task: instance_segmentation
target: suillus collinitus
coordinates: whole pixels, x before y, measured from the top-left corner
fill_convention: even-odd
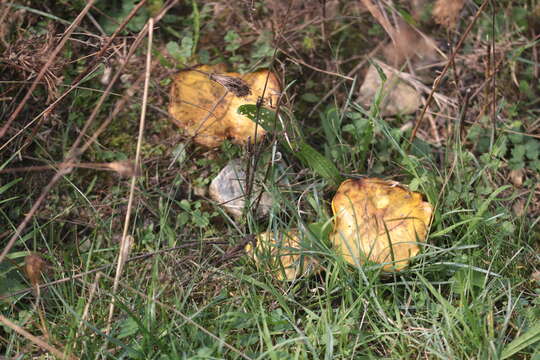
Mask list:
[[[317,272],[320,270],[318,261],[314,258],[301,239],[301,235],[297,229],[293,229],[285,233],[280,232],[276,233],[269,231],[261,233],[256,236],[256,245],[255,249],[250,243],[246,247],[246,251],[250,257],[252,257],[258,268],[268,271],[272,276],[278,280],[285,280],[292,281],[301,277],[308,276]],[[263,264],[269,265],[263,267]]]
[[[332,201],[332,207],[334,215],[334,230],[330,237],[332,243],[337,252],[342,255],[347,262],[354,265],[362,265],[368,261],[383,264],[382,271],[400,271],[409,265],[410,259],[419,253],[420,249],[419,243],[425,242],[433,209],[431,205],[423,200],[421,194],[409,190],[397,182],[373,178],[347,179],[340,186]]]
[[[169,112],[175,124],[180,127],[199,144],[211,148],[218,147],[226,138],[236,143],[244,144],[249,141],[253,142],[255,138],[261,139],[265,134],[265,130],[247,117],[237,113],[238,106],[249,104],[255,104],[262,101],[266,106],[271,108],[276,106],[281,89],[276,75],[267,70],[262,70],[252,73],[244,74],[225,72],[225,65],[204,65],[193,69],[181,71],[174,77],[170,93]]]

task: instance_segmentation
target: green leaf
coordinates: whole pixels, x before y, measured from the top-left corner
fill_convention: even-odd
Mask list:
[[[298,146],[297,152],[292,153],[303,162],[306,166],[310,167],[313,171],[327,180],[333,184],[331,185],[337,186],[342,180],[341,176],[338,170],[334,164],[329,160],[308,144],[302,141]]]
[[[534,139],[530,139],[525,143],[526,153],[525,151],[526,157],[530,160],[535,160],[539,158],[540,154],[540,142]]]
[[[318,96],[312,93],[304,93],[301,97],[301,99],[309,103],[317,103],[320,99]]]
[[[325,222],[320,222],[312,223],[307,225],[308,230],[318,239],[322,242],[327,243],[329,242],[329,236],[332,231],[332,221],[329,221]]]
[[[233,52],[238,49],[241,45],[241,39],[239,35],[233,30],[230,30],[225,34],[224,39],[227,44],[225,48],[225,50],[232,52]]]
[[[512,150],[512,161],[516,162],[521,161],[523,160],[527,149],[525,145],[516,145]]]
[[[139,327],[137,323],[134,318],[129,317],[122,322],[120,326],[120,331],[118,335],[117,336],[118,339],[122,339],[134,335],[139,332]]]
[[[335,186],[341,182],[342,178],[336,166],[328,159],[308,144],[301,140],[299,141],[291,140],[291,144],[280,135],[280,144],[301,161],[304,165],[309,167],[316,173],[324,178]],[[246,116],[251,120],[258,122],[267,132],[284,132],[283,127],[280,121],[276,121],[276,115],[273,111],[251,104],[241,106],[236,110],[240,114]],[[294,130],[284,131],[290,134],[299,136],[298,132],[294,133]]]
[[[18,178],[2,186],[0,186],[0,194],[2,194],[8,190],[17,183],[22,180],[22,178]]]
[[[176,59],[180,57],[180,53],[181,53],[180,47],[177,42],[171,41],[166,44],[166,48],[168,52],[172,57]]]
[[[528,347],[533,344],[540,341],[540,323],[538,323],[529,329],[524,333],[505,346],[503,350],[501,355],[501,359],[507,359]]]
[[[167,43],[166,48],[170,55],[175,59],[181,62],[185,62],[192,54],[194,43],[192,36],[183,37],[180,45],[176,42],[170,41],[172,42]]]
[[[263,107],[257,107],[257,105],[251,104],[241,105],[237,110],[238,113],[247,117],[251,120],[256,122],[265,130],[269,132],[275,131],[279,132],[284,130],[282,124],[276,121],[276,116],[275,112]]]

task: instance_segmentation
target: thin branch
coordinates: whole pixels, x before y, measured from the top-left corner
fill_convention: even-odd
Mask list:
[[[489,0],[485,0],[479,8],[474,17],[467,27],[456,46],[453,50],[447,62],[440,75],[436,78],[432,89],[429,95],[425,105],[422,111],[420,116],[416,122],[410,137],[407,147],[408,149],[410,147],[415,137],[419,127],[426,113],[443,78],[453,62],[464,41],[474,26],[477,20],[484,9],[488,5]]]
[[[14,323],[5,317],[0,313],[0,323],[1,323],[24,337],[36,345],[45,350],[49,352],[55,356],[60,359],[76,359],[75,357],[66,355],[61,351],[37,337],[33,335],[25,329]]]
[[[122,237],[121,242],[112,292],[113,296],[110,305],[106,333],[109,334],[113,317],[115,304],[115,297],[124,266],[129,255],[130,249],[133,241],[132,237],[127,235],[129,227],[130,219],[133,203],[136,180],[135,173],[131,179],[130,190]],[[152,48],[154,19],[150,18],[148,24],[148,39],[146,63],[145,77],[142,106],[140,118],[138,139],[137,143],[135,159],[135,167],[139,169],[140,163],[140,156],[144,131],[149,87],[151,66],[152,54],[151,52]]]
[[[372,15],[380,24],[384,29],[387,33],[391,39],[394,44],[395,42],[395,30],[390,23],[386,17],[381,13],[380,9],[375,6],[371,0],[361,0],[361,1],[367,9]]]
[[[338,77],[349,81],[353,81],[354,79],[352,77],[334,72],[321,69],[307,63],[300,59],[296,58],[295,58],[286,51],[281,48],[278,48],[278,50],[289,58],[294,62],[298,63],[318,72]]]

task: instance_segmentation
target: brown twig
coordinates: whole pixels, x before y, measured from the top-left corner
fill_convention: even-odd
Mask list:
[[[56,164],[33,166],[29,166],[10,168],[1,169],[0,174],[16,173],[23,172],[30,172],[45,171],[56,170],[61,167],[67,167],[91,169],[96,170],[113,171],[123,176],[128,176],[125,174],[138,174],[137,168],[133,164],[128,161],[116,161],[118,162],[102,163],[84,163],[64,162]]]
[[[49,352],[55,356],[60,359],[76,359],[75,357],[66,355],[58,349],[47,343],[41,339],[33,335],[25,329],[14,323],[7,318],[0,314],[0,322],[11,329],[24,337],[36,345],[45,350]]]
[[[295,58],[286,51],[281,48],[278,48],[279,51],[295,62],[305,66],[313,70],[329,75],[335,76],[341,78],[345,80],[352,81],[355,79],[351,77],[334,72],[321,69],[307,63],[300,59],[296,58]]]
[[[0,129],[0,138],[4,137],[12,123],[22,110],[40,81],[44,76],[49,68],[53,63],[57,55],[63,48],[72,33],[94,4],[95,0],[90,0],[72,23],[66,30],[61,41],[52,52],[47,61],[37,76],[21,101],[15,110],[10,116],[5,124]]]
[[[489,2],[491,0],[484,0],[474,16],[472,20],[469,24],[453,50],[447,62],[440,75],[435,79],[432,90],[429,94],[426,104],[421,112],[420,116],[416,122],[410,137],[407,145],[406,151],[410,148],[420,125],[421,124],[427,110],[428,109],[441,82],[446,73],[453,62],[464,41],[472,29],[480,15]]]
[[[387,33],[393,42],[395,43],[395,30],[390,23],[386,17],[381,13],[380,9],[375,6],[371,0],[361,0],[361,1],[368,10],[376,20],[377,20]]]
[[[87,67],[85,71],[81,72],[75,79],[73,82],[77,83],[90,73],[100,60],[103,55],[107,50],[114,40],[141,8],[146,4],[147,0],[142,0],[133,8],[123,20],[121,24],[117,27],[111,36],[107,38],[107,40],[98,53],[94,56],[92,61]]]
[[[113,295],[110,303],[106,334],[109,334],[113,317],[115,304],[115,295],[117,291],[119,282],[124,266],[129,255],[131,246],[133,242],[133,238],[127,235],[129,227],[131,213],[133,204],[136,179],[134,174],[131,179],[130,189],[126,214],[124,224],[120,248],[112,291]],[[139,125],[139,129],[135,159],[135,167],[139,169],[140,163],[140,157],[145,124],[151,68],[152,54],[153,29],[154,25],[154,19],[150,17],[148,24],[148,39],[146,63],[145,77],[142,106]]]

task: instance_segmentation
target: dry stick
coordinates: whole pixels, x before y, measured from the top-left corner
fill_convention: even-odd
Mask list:
[[[75,357],[66,355],[61,351],[49,344],[45,342],[41,339],[33,335],[29,332],[25,330],[25,329],[14,323],[5,317],[0,313],[0,322],[32,342],[33,343],[43,349],[49,352],[55,356],[60,359],[75,359]]]
[[[111,91],[114,84],[119,78],[129,59],[133,54],[148,30],[148,26],[145,26],[139,33],[131,47],[125,61],[111,81],[109,85],[103,93],[94,110],[88,119],[83,129],[73,145],[71,147],[68,153],[68,157],[70,161],[73,160],[73,153],[75,152],[76,148],[84,136],[86,131],[97,115],[98,111],[104,103],[104,99],[108,96]],[[52,188],[63,176],[71,172],[72,168],[61,168],[42,191],[40,195],[14,233],[8,242],[8,243],[0,255],[0,264],[2,262],[14,245],[17,239],[25,228]],[[172,0],[166,5],[165,5],[160,13],[156,18],[158,19],[164,16],[167,11],[178,1]]]
[[[318,72],[334,76],[339,77],[346,80],[352,81],[355,79],[351,77],[334,72],[321,69],[307,63],[300,59],[296,58],[295,58],[286,51],[281,48],[276,48],[282,53],[295,62],[298,63]]]
[[[129,166],[128,162],[121,162],[99,163],[85,163],[65,162],[54,164],[45,165],[27,166],[1,169],[0,174],[12,173],[41,171],[56,170],[60,167],[66,167],[81,168],[98,170],[111,171],[116,171],[115,166],[121,163],[125,163],[125,167]],[[136,170],[133,167],[132,170]]]
[[[134,174],[131,179],[130,190],[122,237],[121,241],[120,252],[118,258],[112,293],[113,295],[110,305],[107,326],[105,333],[109,334],[113,317],[115,304],[115,297],[124,266],[128,257],[131,243],[133,238],[127,234],[129,228],[130,218],[133,203],[136,180],[137,176]],[[135,159],[135,168],[139,168],[140,164],[140,155],[144,130],[147,105],[149,84],[150,80],[150,73],[152,56],[151,52],[152,48],[153,34],[154,19],[150,17],[148,24],[148,39],[146,65],[142,107],[139,126],[139,131]]]
[[[144,6],[147,0],[142,0],[137,4],[123,20],[121,24],[118,26],[110,37],[108,37],[106,43],[102,47],[100,51],[96,54],[90,64],[88,65],[86,70],[81,73],[75,78],[74,83],[78,83],[80,81],[90,72],[91,72],[93,67],[99,62],[101,57],[112,43],[113,41],[129,22],[136,14],[141,7]]]
[[[372,15],[381,25],[385,30],[390,37],[393,43],[395,44],[395,30],[390,23],[386,17],[381,13],[380,9],[375,6],[371,0],[360,0]]]
[[[168,310],[173,312],[178,315],[186,322],[196,327],[210,337],[224,346],[236,353],[243,358],[247,360],[251,360],[252,359],[240,350],[229,344],[225,341],[202,326],[196,322],[190,317],[184,314],[175,308],[148,296],[148,295],[122,282],[119,282],[124,288],[141,296],[148,300],[153,302],[158,305]],[[101,275],[112,280],[113,279],[105,274]]]
[[[90,0],[70,26],[66,30],[60,42],[53,51],[45,64],[37,76],[21,101],[15,110],[10,116],[2,128],[0,128],[0,139],[4,136],[12,123],[22,110],[28,100],[48,69],[53,63],[57,55],[61,51],[75,29],[91,8],[95,0]]]
[[[440,85],[442,79],[445,75],[462,45],[475,24],[479,16],[486,6],[490,0],[484,0],[484,1],[477,11],[473,19],[469,24],[458,42],[456,46],[453,50],[447,62],[440,75],[435,79],[433,87],[429,94],[428,98],[419,118],[416,122],[409,140],[409,142],[406,146],[406,151],[410,148],[420,125],[421,124],[427,110],[431,104],[434,97],[436,91]]]
[[[490,57],[490,62],[489,64],[491,73],[492,81],[491,88],[493,97],[492,102],[492,114],[491,112],[492,130],[490,136],[490,153],[493,149],[496,133],[496,116],[497,118],[496,109],[497,107],[496,102],[497,98],[496,77],[495,67],[497,67],[492,64],[495,64],[496,49],[495,34],[495,6],[492,0],[492,30],[492,36],[491,49],[492,53]],[[536,71],[536,65],[535,68]]]

